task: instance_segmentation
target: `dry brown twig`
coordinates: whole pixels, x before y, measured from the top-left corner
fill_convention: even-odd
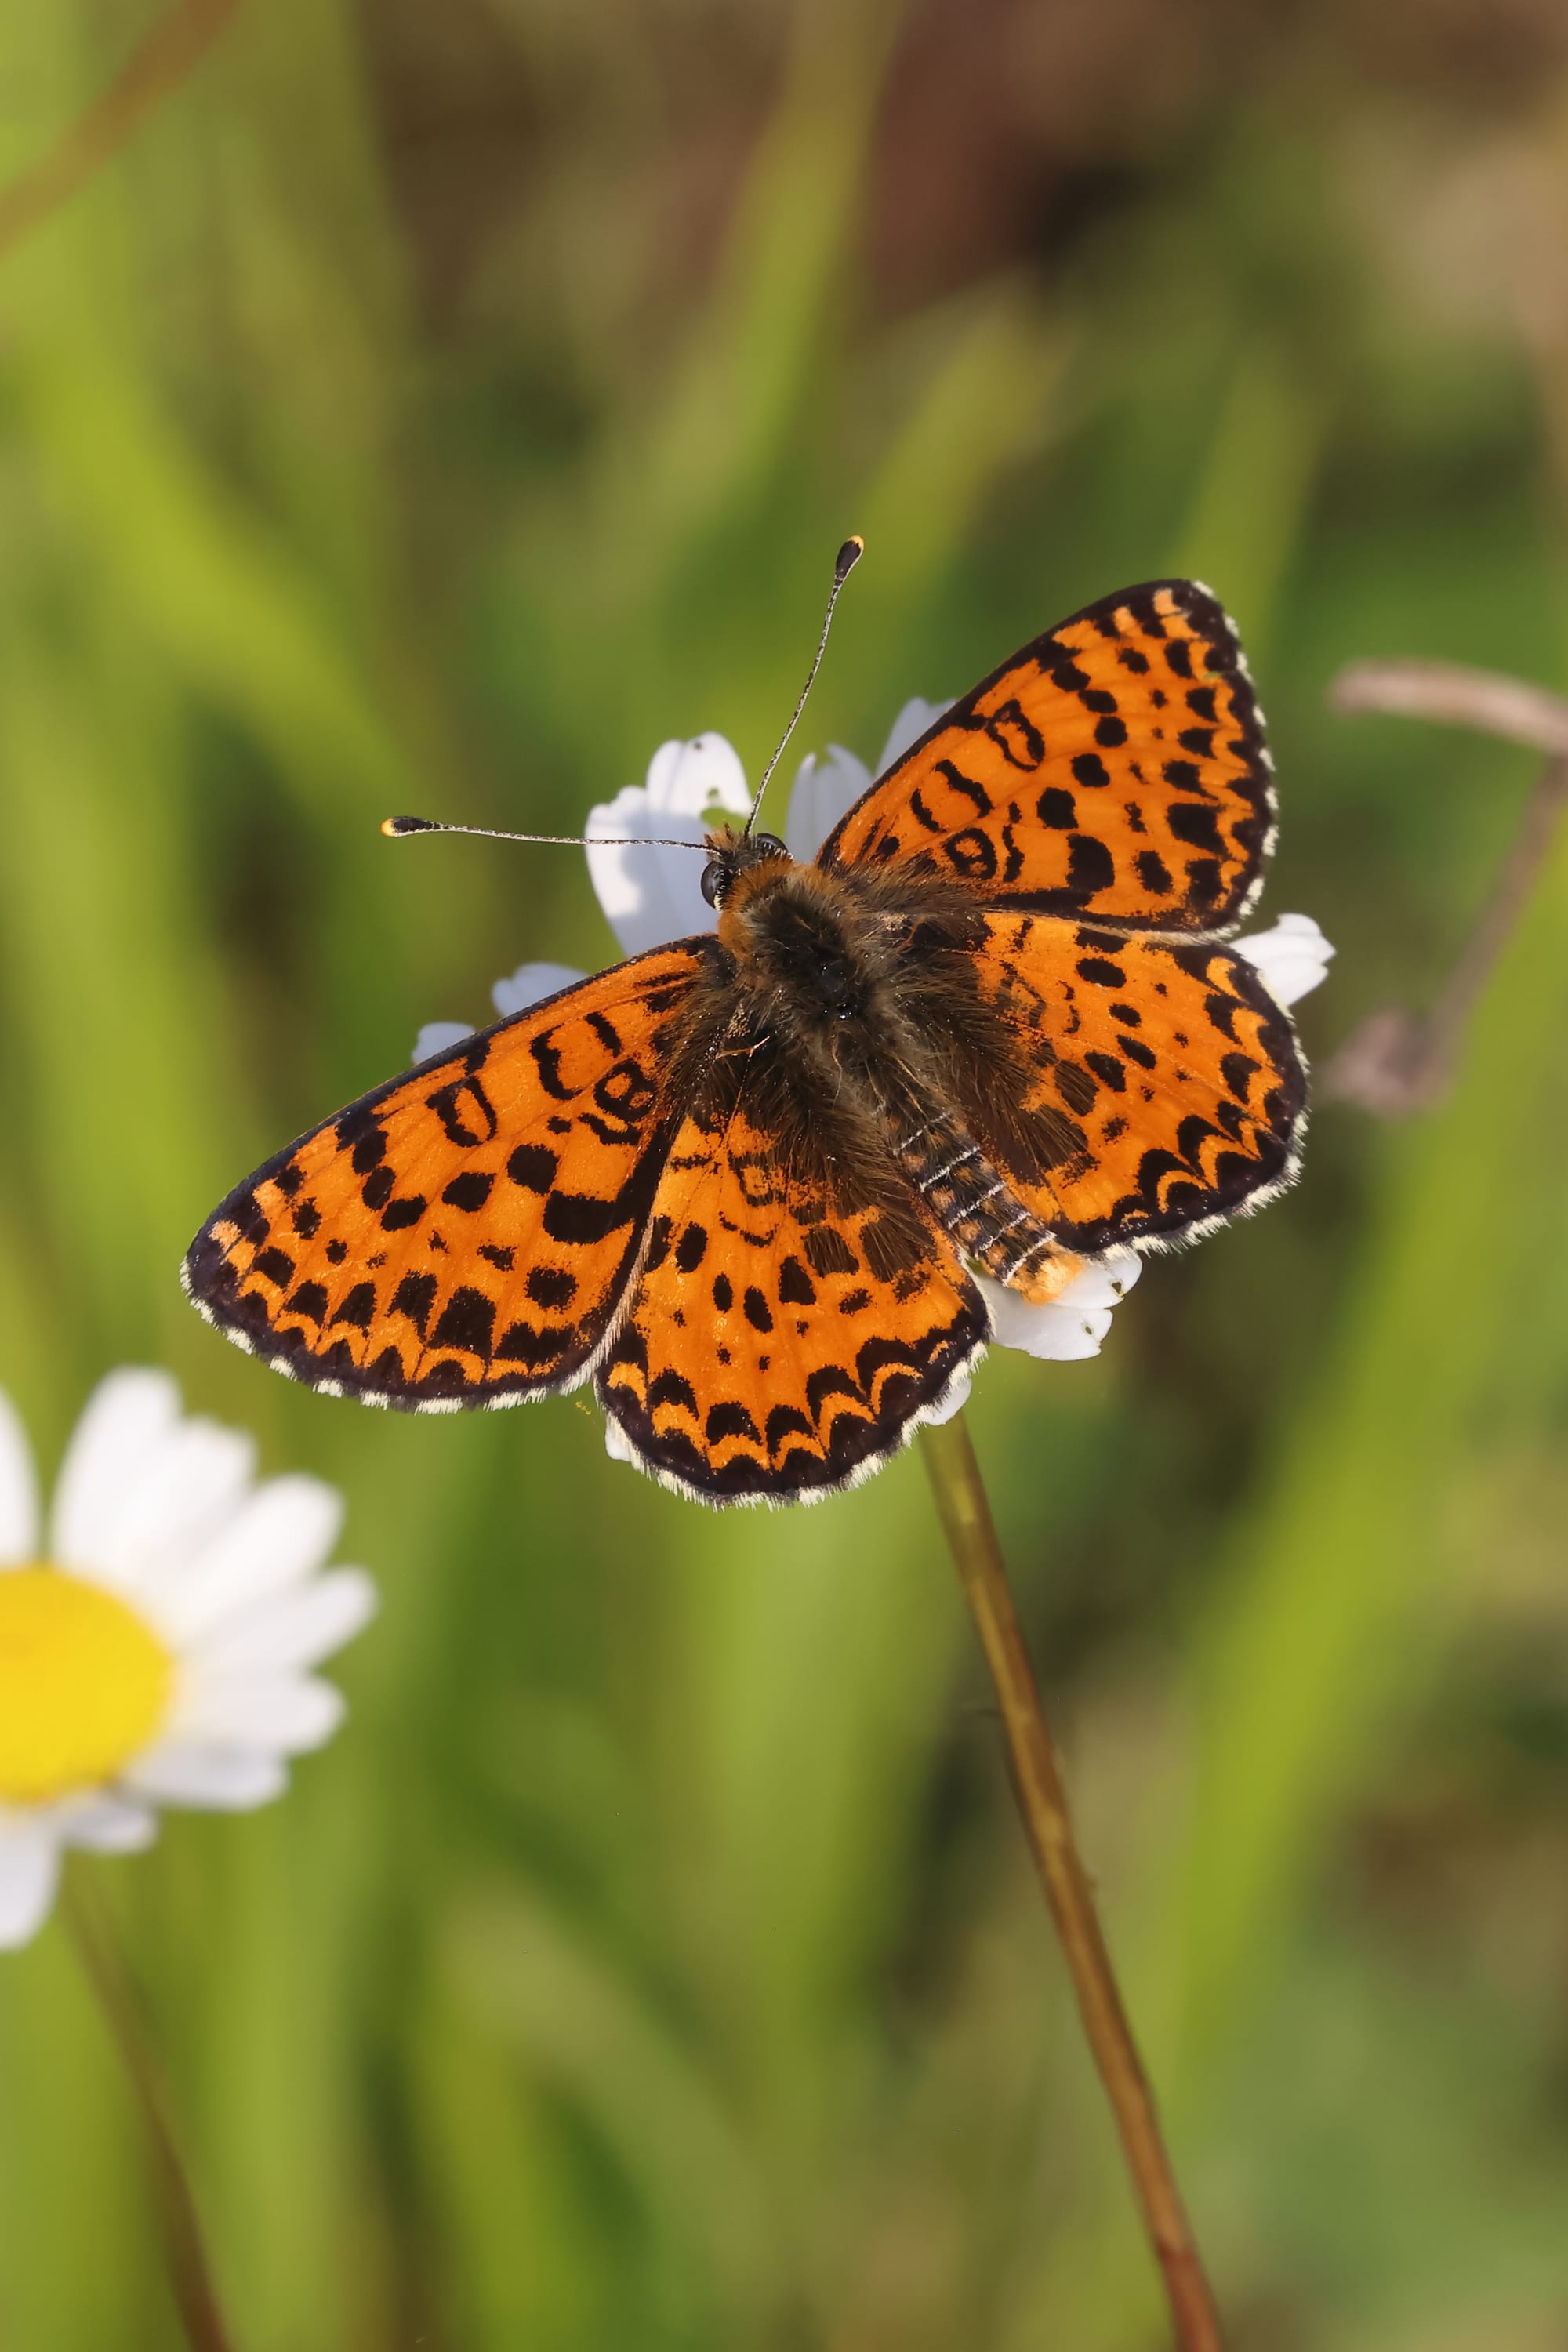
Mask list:
[[[1519,831],[1492,892],[1435,1004],[1424,1017],[1393,1006],[1371,1015],[1328,1063],[1318,1087],[1322,1098],[1348,1101],[1384,1118],[1405,1117],[1432,1105],[1448,1086],[1469,1018],[1529,899],[1568,799],[1568,699],[1507,675],[1435,661],[1402,659],[1358,661],[1341,672],[1329,689],[1329,705],[1342,713],[1382,712],[1460,726],[1545,751],[1549,761],[1524,810]]]
[[[241,0],[183,0],[155,25],[107,89],[58,139],[47,154],[0,191],[0,258],[76,194],[129,139],[149,110],[182,83],[219,32],[237,10]]]

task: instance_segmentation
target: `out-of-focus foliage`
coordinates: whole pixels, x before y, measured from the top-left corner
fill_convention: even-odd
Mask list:
[[[376,839],[390,807],[559,831],[640,771],[660,737],[719,726],[758,762],[792,702],[838,539],[868,537],[805,735],[871,751],[904,697],[955,693],[1037,627],[1126,580],[1196,570],[1237,613],[1272,719],[1287,821],[1270,907],[1310,909],[1342,950],[1303,1028],[1320,1055],[1382,1000],[1429,996],[1485,890],[1531,781],[1525,755],[1394,720],[1331,720],[1321,688],[1349,656],[1402,651],[1488,662],[1560,684],[1568,667],[1568,29],[1554,0],[1342,0],[1304,10],[1171,0],[258,0],[89,188],[0,266],[0,1375],[47,1434],[113,1360],[166,1360],[195,1401],[342,1485],[387,1609],[347,1673],[355,1720],[282,1808],[245,1822],[175,1821],[148,1860],[95,1864],[146,1986],[247,2351],[1135,2352],[1161,2339],[1155,2294],[1026,1862],[917,1459],[809,1515],[708,1517],[610,1463],[581,1402],[461,1422],[387,1419],[289,1391],[195,1322],[173,1268],[212,1201],[266,1150],[397,1066],[423,1018],[482,1016],[489,981],[527,955],[603,961],[611,948],[573,854]],[[1240,2352],[1549,2352],[1568,2332],[1568,857],[1559,857],[1496,981],[1452,1100],[1397,1134],[1326,1108],[1295,1196],[1143,1281],[1095,1366],[994,1362],[972,1409],[1037,1647],[1067,1727],[1085,1835]],[[59,1927],[0,1972],[0,2344],[12,2352],[174,2346],[125,2096]],[[152,0],[0,0],[0,174],[29,164],[107,82],[155,14]]]

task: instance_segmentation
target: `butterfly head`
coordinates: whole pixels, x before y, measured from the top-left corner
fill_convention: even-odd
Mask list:
[[[771,861],[791,862],[785,844],[776,836],[767,833],[748,833],[728,825],[711,831],[705,839],[710,859],[701,877],[701,893],[708,905],[721,910],[729,900],[739,878]]]

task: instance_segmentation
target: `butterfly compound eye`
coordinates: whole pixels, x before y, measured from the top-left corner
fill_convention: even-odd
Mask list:
[[[784,856],[789,856],[786,844],[778,836],[766,833],[760,833],[753,836],[754,848],[760,855]]]
[[[725,860],[712,859],[705,866],[700,883],[701,896],[710,907],[719,908],[727,875]]]

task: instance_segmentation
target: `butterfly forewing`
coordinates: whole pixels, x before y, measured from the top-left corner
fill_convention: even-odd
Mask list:
[[[650,1249],[626,1318],[596,1375],[601,1400],[645,1466],[669,1485],[708,1502],[802,1499],[853,1484],[892,1453],[984,1348],[989,1322],[978,1294],[943,1239],[932,1232],[926,1245],[873,1209],[833,1207],[782,1158],[770,1128],[751,1123],[742,1108],[707,1122],[689,1117],[675,1139],[654,1204]]]
[[[1290,1023],[1248,961],[1218,944],[1119,935],[1036,916],[990,916],[975,970],[983,992],[1016,1034],[1020,1058],[1005,1105],[990,1106],[978,1082],[970,1108],[1010,1187],[1068,1249],[1090,1255],[1118,1244],[1175,1241],[1269,1199],[1293,1173],[1306,1101],[1304,1074]],[[1031,1132],[1049,1138],[1049,1149],[1030,1159]]]
[[[199,1233],[186,1258],[186,1286],[205,1315],[239,1342],[304,1381],[377,1403],[426,1409],[514,1401],[573,1385],[589,1368],[637,1262],[677,1110],[668,1097],[671,1051],[715,947],[696,940],[641,956],[502,1023],[376,1091],[289,1148],[233,1192]]]
[[[1218,933],[1238,922],[1258,890],[1273,834],[1273,793],[1259,715],[1235,633],[1220,604],[1193,582],[1168,580],[1124,591],[1092,605],[1031,643],[963,699],[851,809],[826,843],[819,861],[829,868],[894,863],[960,885],[991,903],[1171,932]]]

